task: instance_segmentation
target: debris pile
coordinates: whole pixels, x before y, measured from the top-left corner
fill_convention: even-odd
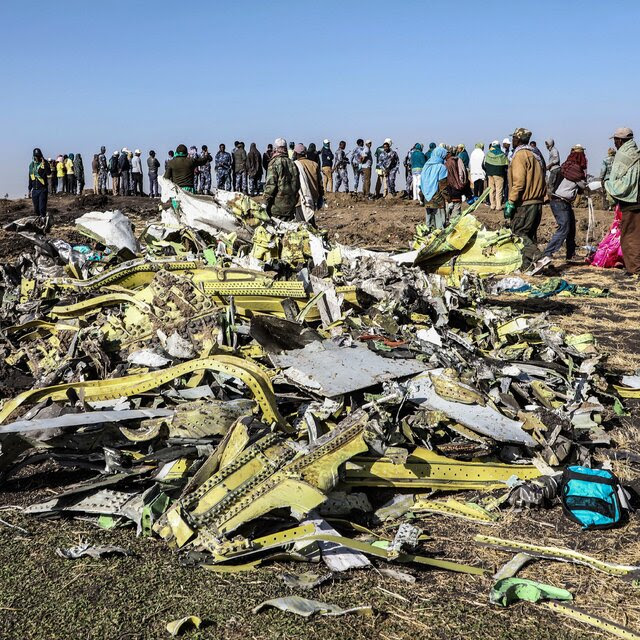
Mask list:
[[[43,460],[86,471],[87,478],[26,510],[41,517],[90,516],[102,527],[134,525],[139,535],[157,535],[179,550],[181,562],[218,571],[249,570],[276,558],[324,562],[331,572],[370,566],[374,560],[415,564],[474,574],[485,569],[431,556],[424,548],[422,531],[401,516],[427,512],[492,524],[506,507],[542,507],[557,499],[564,466],[592,467],[594,448],[608,445],[607,421],[625,411],[618,394],[633,395],[637,380],[623,381],[605,371],[592,335],[570,335],[552,325],[545,314],[525,315],[489,303],[478,271],[505,274],[520,266],[517,241],[509,234],[485,234],[469,214],[456,219],[445,231],[428,234],[419,229],[420,247],[411,259],[333,244],[315,227],[272,219],[248,197],[219,191],[213,198],[193,196],[163,182],[166,205],[160,218],[136,236],[122,212],[86,213],[76,224],[94,243],[74,246],[46,236],[26,218],[11,227],[33,242],[35,250],[0,268],[3,283],[0,311],[3,378],[0,417],[0,472],[2,479]],[[567,597],[509,576],[497,583],[491,599],[504,605],[516,598]],[[292,598],[261,604],[295,610],[302,615],[345,613],[332,605]],[[119,549],[85,547],[63,551],[65,557],[123,551]],[[381,522],[400,524],[390,539],[373,531]],[[557,556],[529,548],[529,557]],[[507,544],[486,538],[480,544]]]

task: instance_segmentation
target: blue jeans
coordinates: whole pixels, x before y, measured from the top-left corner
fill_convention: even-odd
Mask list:
[[[576,231],[576,224],[574,212],[570,203],[559,199],[552,199],[550,205],[557,224],[557,229],[544,251],[544,255],[550,257],[562,247],[562,244],[566,242],[566,258],[570,259],[575,255],[576,243],[575,239]]]
[[[44,188],[32,189],[31,194],[33,204],[34,208],[34,215],[43,218],[46,216],[47,203],[48,195],[48,191],[46,187],[42,187]]]

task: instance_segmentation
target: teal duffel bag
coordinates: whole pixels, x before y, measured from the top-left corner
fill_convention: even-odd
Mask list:
[[[564,512],[568,517],[581,525],[586,530],[611,528],[620,525],[625,517],[626,512],[621,503],[620,496],[623,491],[616,476],[610,471],[603,469],[595,469],[579,466],[569,466],[564,469],[561,495]]]

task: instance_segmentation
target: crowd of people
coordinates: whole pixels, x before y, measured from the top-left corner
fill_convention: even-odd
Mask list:
[[[319,150],[313,142],[307,146],[279,138],[261,154],[254,142],[247,152],[243,141],[236,141],[230,153],[222,143],[213,157],[205,145],[187,147],[182,143],[164,159],[164,176],[186,191],[199,194],[211,194],[213,168],[218,189],[233,190],[253,196],[263,192],[268,212],[285,220],[297,219],[313,223],[315,212],[323,205],[325,194],[332,191],[349,193],[350,178],[354,193],[362,193],[366,197],[395,197],[398,171],[404,165],[406,185],[403,195],[425,206],[427,225],[431,228],[444,228],[452,217],[461,212],[463,200],[471,205],[488,190],[490,209],[503,212],[513,233],[522,239],[525,266],[543,267],[564,244],[567,259],[574,257],[576,228],[573,202],[587,187],[587,160],[585,147],[575,144],[563,164],[553,139],[544,142],[548,153],[546,160],[527,128],[517,128],[509,139],[492,141],[485,154],[485,144],[479,141],[469,155],[464,144],[414,144],[401,161],[390,137],[374,150],[371,140],[358,139],[352,152],[342,140],[334,152],[326,138]],[[597,176],[608,204],[617,205],[622,211],[622,245],[627,271],[640,274],[640,211],[639,194],[640,156],[630,128],[620,128],[612,136],[615,148],[610,148]],[[45,160],[40,149],[35,149],[29,172],[29,189],[36,215],[44,216],[48,192],[81,193],[84,186],[84,169],[80,154],[70,154]],[[142,151],[116,150],[108,160],[103,146],[92,162],[94,193],[106,194],[111,180],[111,194],[144,196]],[[537,248],[537,234],[544,202],[549,202],[557,224],[557,230],[543,252]],[[152,149],[146,160],[149,197],[159,197],[158,174],[161,164]],[[377,179],[371,193],[373,168]]]

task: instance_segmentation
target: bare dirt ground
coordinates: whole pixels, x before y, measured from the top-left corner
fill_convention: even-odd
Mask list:
[[[503,610],[487,604],[492,573],[512,556],[482,548],[472,541],[476,533],[577,549],[601,559],[638,564],[640,560],[640,521],[634,516],[622,529],[584,533],[556,508],[544,511],[506,512],[498,524],[486,526],[431,514],[416,520],[429,537],[424,550],[434,556],[481,566],[488,570],[483,578],[394,565],[416,576],[414,585],[396,581],[374,569],[338,576],[304,596],[348,607],[369,604],[376,610],[373,617],[316,618],[310,621],[277,611],[252,614],[250,609],[265,599],[297,593],[283,584],[278,575],[284,570],[303,573],[309,565],[272,565],[254,572],[226,576],[180,566],[174,553],[161,541],[136,537],[131,529],[103,531],[82,520],[43,521],[23,516],[17,508],[51,495],[59,487],[78,479],[77,473],[48,464],[23,470],[20,477],[3,482],[0,492],[0,520],[26,529],[26,533],[0,522],[0,638],[108,638],[121,639],[166,638],[166,622],[192,613],[208,621],[208,627],[185,637],[220,639],[365,639],[400,640],[416,638],[522,640],[573,640],[609,637],[537,605],[521,604]],[[633,372],[640,364],[638,285],[618,271],[598,271],[576,261],[566,264],[557,260],[553,271],[571,282],[609,288],[612,297],[533,300],[516,296],[496,298],[496,302],[527,311],[547,311],[554,322],[575,333],[591,332],[605,351],[611,368]],[[319,223],[341,242],[380,249],[407,249],[415,224],[422,219],[424,209],[401,200],[361,202],[344,195],[329,196],[329,207],[319,215]],[[567,588],[576,595],[575,606],[640,631],[640,592],[634,585],[578,565],[535,561],[519,575]],[[53,234],[75,242],[83,239],[73,230],[73,219],[88,210],[120,208],[131,217],[138,231],[157,214],[157,202],[138,198],[53,197],[50,205],[57,219]],[[56,555],[55,548],[72,546],[80,541],[121,545],[134,552],[135,556],[69,561]],[[614,445],[638,451],[640,438],[637,418],[630,416],[613,423]],[[0,230],[0,260],[7,260],[29,246],[14,235]],[[31,213],[28,201],[0,201],[1,224]],[[628,483],[637,479],[637,470],[630,463],[614,462],[614,470]],[[481,208],[477,215],[488,227],[497,228],[502,222],[500,214]],[[597,211],[596,243],[610,224],[612,213]],[[539,241],[546,242],[554,229],[551,213],[546,207]],[[586,209],[577,210],[580,244],[586,229]],[[637,413],[637,407],[629,401],[630,412]],[[393,535],[392,527],[378,532]]]

